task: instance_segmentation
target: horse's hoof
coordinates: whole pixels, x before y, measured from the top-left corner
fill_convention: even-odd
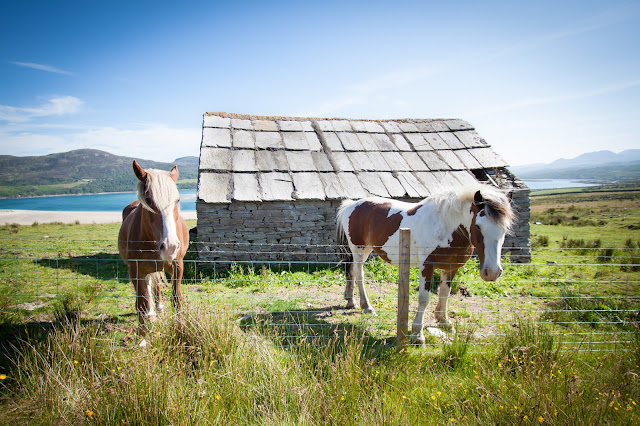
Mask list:
[[[418,333],[420,334],[412,334],[410,337],[411,343],[418,345],[424,345],[426,340],[425,337],[423,333]]]
[[[456,333],[456,331],[452,323],[450,322],[441,322],[437,324],[438,327],[449,333],[454,334]]]
[[[353,309],[355,308],[355,304],[352,302],[348,302],[346,306],[345,305],[345,309]]]
[[[156,313],[152,313],[147,315],[147,320],[151,322],[156,322],[157,318],[157,317]]]
[[[374,308],[372,307],[368,307],[363,310],[363,313],[367,314],[371,314],[373,316],[377,316],[377,314]]]

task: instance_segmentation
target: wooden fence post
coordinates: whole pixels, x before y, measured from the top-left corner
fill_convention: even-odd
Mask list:
[[[406,349],[408,341],[409,302],[410,280],[410,246],[411,236],[410,229],[406,228],[401,228],[399,236],[399,259],[398,263],[399,267],[398,288],[397,326],[397,343],[398,349]]]

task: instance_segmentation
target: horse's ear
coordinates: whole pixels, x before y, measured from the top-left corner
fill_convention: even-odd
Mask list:
[[[170,176],[174,182],[177,182],[179,175],[179,173],[177,165],[174,165],[170,172]]]
[[[136,160],[133,160],[133,170],[136,176],[141,182],[145,182],[147,177],[147,172],[138,164]]]
[[[484,199],[480,191],[479,190],[475,193],[474,198],[474,205],[478,207],[478,209],[482,209],[484,206]]]
[[[511,203],[513,195],[513,191],[509,191],[506,195],[507,198],[510,203]]]

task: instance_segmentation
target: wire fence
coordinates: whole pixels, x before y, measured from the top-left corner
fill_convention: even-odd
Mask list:
[[[277,330],[285,343],[292,344],[302,339],[313,342],[323,342],[339,333],[356,332],[366,337],[371,344],[395,345],[398,307],[398,269],[375,257],[365,263],[365,286],[377,315],[364,314],[359,306],[356,286],[356,309],[345,309],[345,265],[338,261],[336,246],[207,243],[209,257],[214,245],[216,260],[202,261],[198,254],[204,247],[193,241],[184,261],[185,269],[182,287],[186,310],[195,303],[211,312],[228,314],[242,330],[269,327]],[[503,339],[507,331],[525,323],[546,329],[563,348],[577,347],[592,350],[612,350],[615,345],[626,345],[636,339],[640,317],[640,250],[638,246],[616,247],[534,247],[531,263],[523,264],[503,259],[504,272],[496,282],[481,281],[476,257],[460,267],[451,287],[447,315],[459,334],[472,333],[475,346],[491,345]],[[116,324],[135,331],[135,293],[129,281],[127,268],[117,253],[117,246],[113,240],[75,239],[70,243],[67,238],[44,236],[40,239],[4,238],[0,250],[0,319],[7,324],[28,324],[54,321],[69,305],[79,310],[83,321]],[[452,338],[450,333],[440,334],[434,314],[441,276],[437,272],[430,283],[431,297],[424,319],[428,345],[439,345]],[[410,331],[418,303],[418,269],[411,269],[408,327]],[[170,301],[171,286],[166,284],[161,294]],[[313,260],[313,256],[336,258],[333,262]],[[295,258],[299,252],[300,261],[276,260],[282,257]]]

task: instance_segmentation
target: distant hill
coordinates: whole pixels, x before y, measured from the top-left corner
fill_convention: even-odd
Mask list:
[[[131,191],[135,190],[137,180],[132,171],[133,158],[114,155],[103,151],[91,149],[81,149],[68,152],[39,156],[29,156],[21,157],[4,155],[0,156],[0,197],[9,197],[70,194]],[[183,157],[172,163],[157,162],[149,160],[137,159],[143,167],[170,170],[174,164],[178,165],[180,174],[179,187],[183,189],[195,189],[199,162],[197,157]]]
[[[587,153],[572,159],[560,159],[548,164],[536,164],[510,167],[510,170],[522,179],[579,179],[613,181],[640,181],[640,149],[633,149],[621,152],[617,154],[607,150]]]
[[[195,156],[189,156],[185,157],[182,157],[175,160],[172,164],[177,165],[179,169],[184,168],[182,167],[190,168],[194,168],[197,170],[199,166],[199,158]]]

